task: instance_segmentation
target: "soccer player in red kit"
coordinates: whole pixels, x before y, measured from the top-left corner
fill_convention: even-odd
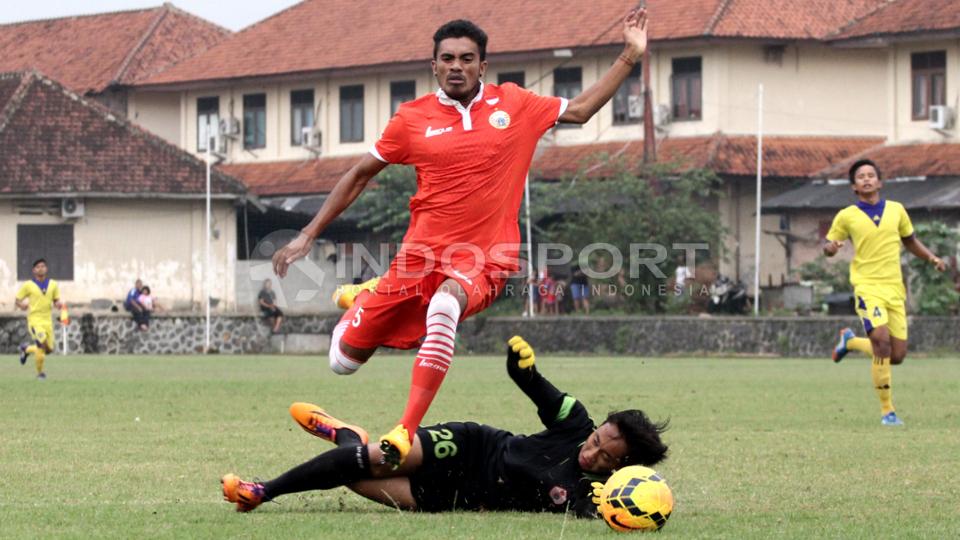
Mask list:
[[[414,435],[451,365],[458,322],[490,306],[510,272],[516,271],[519,240],[518,215],[526,176],[538,139],[559,122],[585,124],[615,93],[647,46],[646,10],[632,10],[623,21],[625,48],[616,61],[594,85],[572,100],[538,95],[510,83],[499,86],[483,83],[487,35],[470,21],[456,20],[443,25],[435,34],[432,67],[440,87],[437,91],[401,106],[374,147],[341,178],[315,217],[293,241],[276,252],[273,258],[274,271],[283,278],[290,264],[308,254],[319,234],[359,196],[371,178],[389,164],[414,165],[417,175],[417,192],[410,202],[411,220],[401,248],[374,291],[362,291],[332,333],[330,356],[331,369],[338,374],[352,374],[381,346],[405,349],[419,348],[414,364],[408,401],[399,425],[379,439],[387,461],[399,466],[408,453]]]

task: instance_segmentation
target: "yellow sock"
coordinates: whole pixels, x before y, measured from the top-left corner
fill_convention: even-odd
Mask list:
[[[853,350],[861,352],[872,358],[873,354],[872,346],[870,341],[868,338],[858,337],[847,340],[847,349]]]
[[[43,373],[44,362],[45,358],[45,350],[41,347],[36,347],[35,359],[37,374]]]
[[[894,411],[892,400],[892,372],[890,362],[890,358],[874,358],[871,367],[871,372],[874,386],[881,403],[882,416]]]

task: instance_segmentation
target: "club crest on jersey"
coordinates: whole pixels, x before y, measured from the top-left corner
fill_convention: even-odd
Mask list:
[[[560,505],[566,502],[568,497],[567,492],[565,489],[559,486],[555,486],[550,490],[549,495],[552,501],[556,505]]]
[[[498,110],[491,114],[489,118],[489,122],[494,128],[501,129],[506,129],[510,124],[511,120],[510,116],[506,111]]]

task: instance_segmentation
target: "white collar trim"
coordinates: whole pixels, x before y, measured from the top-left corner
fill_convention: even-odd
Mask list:
[[[465,107],[457,100],[448,97],[441,87],[436,90],[436,95],[440,104],[447,106],[453,106],[460,112],[462,119],[462,123],[464,131],[468,131],[472,130],[472,120],[470,115],[470,111],[474,104],[482,100],[484,93],[484,84],[482,80],[480,82],[480,88],[474,99]]]

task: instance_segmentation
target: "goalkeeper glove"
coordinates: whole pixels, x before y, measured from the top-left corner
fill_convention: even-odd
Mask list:
[[[533,367],[535,363],[535,354],[533,349],[521,336],[514,336],[508,342],[508,360],[510,365],[514,365],[522,369],[529,369]]]
[[[601,503],[604,484],[600,482],[591,482],[592,491],[592,495],[591,500],[597,507],[598,514],[600,512],[600,507]]]

